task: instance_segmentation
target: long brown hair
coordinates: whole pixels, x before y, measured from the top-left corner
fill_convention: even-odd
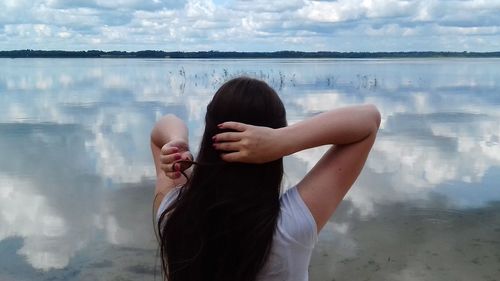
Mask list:
[[[168,281],[196,281],[200,280],[235,281],[253,281],[265,263],[269,254],[280,208],[279,197],[283,171],[282,159],[262,164],[229,163],[221,160],[220,153],[212,147],[212,137],[220,131],[216,125],[226,121],[235,121],[260,126],[277,128],[286,126],[286,113],[283,104],[275,91],[264,82],[246,77],[239,77],[226,82],[216,93],[207,108],[205,129],[196,161],[200,165],[195,165],[190,179],[185,185],[172,205],[161,215],[158,225],[160,232],[160,250],[163,271]]]

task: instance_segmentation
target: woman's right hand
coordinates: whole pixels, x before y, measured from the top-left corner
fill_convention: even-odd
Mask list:
[[[192,164],[186,161],[193,161],[187,142],[183,140],[172,140],[164,145],[161,149],[160,158],[161,168],[164,172],[166,176],[172,179],[178,179],[181,175],[181,171],[188,169]]]
[[[235,122],[224,122],[217,127],[223,130],[235,130],[230,132],[219,133],[213,137],[214,144],[214,148],[222,152],[221,157],[224,161],[231,162],[256,163],[264,163],[276,160],[284,156],[283,151],[283,146],[278,143],[280,140],[278,130],[267,127],[256,126]]]

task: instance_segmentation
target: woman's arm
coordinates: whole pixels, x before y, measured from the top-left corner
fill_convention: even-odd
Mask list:
[[[174,187],[185,183],[186,179],[180,175],[180,171],[189,167],[183,167],[179,164],[174,164],[175,161],[192,159],[192,157],[189,151],[188,142],[188,129],[182,120],[173,115],[169,114],[161,118],[155,125],[151,133],[151,148],[155,165],[157,177],[155,193],[154,211],[156,212],[163,197]]]
[[[299,193],[310,210],[316,222],[318,231],[324,226],[358,176],[364,164],[375,139],[380,122],[380,114],[374,105],[362,105],[337,109],[322,113],[287,127],[276,129],[254,126],[232,122],[221,123],[221,129],[232,129],[238,131],[218,134],[214,139],[214,145],[216,149],[230,152],[222,154],[222,158],[227,161],[258,163],[268,162],[305,149],[328,144],[336,145],[329,149],[321,159],[298,185]]]
[[[182,120],[172,114],[164,115],[160,120],[159,119],[152,130],[151,135],[151,143],[162,149],[163,145],[164,145],[172,140],[181,140],[187,142],[188,140],[188,130],[186,126]]]
[[[283,135],[279,139],[284,140],[282,148],[284,150],[283,155],[288,155],[305,149],[329,144],[338,145],[350,145],[362,141],[377,132],[380,122],[380,114],[375,106],[371,105],[354,106],[341,108],[322,113],[310,118],[287,127],[282,128],[278,130],[279,135]]]

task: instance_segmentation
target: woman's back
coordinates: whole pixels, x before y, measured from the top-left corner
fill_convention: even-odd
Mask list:
[[[187,280],[307,280],[307,269],[311,253],[318,233],[336,208],[361,171],[375,138],[380,119],[378,111],[372,106],[360,106],[328,111],[288,127],[284,118],[284,107],[274,91],[262,82],[246,78],[240,78],[229,81],[220,88],[207,108],[206,125],[197,161],[189,181],[185,183],[179,173],[189,167],[190,161],[179,161],[190,158],[187,143],[187,129],[180,119],[170,116],[159,121],[152,133],[152,148],[158,175],[156,195],[160,198],[178,184],[185,184],[169,205],[160,210],[160,241],[164,273],[170,281]],[[334,144],[303,180],[282,197],[278,199],[282,175],[282,157],[304,149],[327,144]]]
[[[317,240],[316,224],[312,215],[300,196],[296,187],[292,187],[283,194],[280,199],[280,213],[272,242],[272,246],[267,260],[264,266],[259,272],[257,279],[259,281],[279,281],[283,280],[300,281],[307,280],[307,269],[314,246]],[[157,220],[159,220],[162,214],[174,201],[181,188],[175,188],[168,193],[164,198],[161,203],[157,213]]]
[[[275,128],[286,126],[286,114],[283,104],[275,92],[266,84],[260,81],[246,78],[230,80],[219,89],[207,107],[205,119],[205,127],[198,155],[189,180],[183,186],[182,191],[169,209],[169,217],[161,226],[160,237],[164,266],[171,280],[253,280],[265,262],[270,251],[280,209],[279,199],[283,170],[282,158],[276,159],[261,164],[249,163],[230,163],[221,159],[220,152],[214,148],[212,137],[219,133],[228,131],[217,127],[222,121],[231,120]]]

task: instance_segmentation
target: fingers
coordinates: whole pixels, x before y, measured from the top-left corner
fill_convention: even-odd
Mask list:
[[[239,150],[241,146],[239,142],[224,142],[222,143],[213,143],[213,147],[217,150],[228,151],[237,151]]]
[[[193,157],[188,148],[186,141],[182,140],[173,140],[164,145],[161,149],[160,157],[160,168],[168,178],[172,179],[176,179],[182,176],[181,172],[189,168],[191,165],[190,161],[192,161]]]
[[[165,144],[161,149],[161,153],[166,154],[168,154],[183,151],[189,151],[189,148],[185,141],[178,141],[174,140]]]
[[[161,164],[171,165],[174,162],[182,159],[182,158],[181,154],[177,153],[172,153],[174,154],[160,155],[160,160]]]
[[[192,152],[186,151],[182,153],[181,156],[181,160],[185,160],[192,161],[194,160],[193,155],[190,153]]]
[[[175,153],[179,151],[179,148],[177,147],[170,146],[167,144],[165,145],[161,148],[161,154],[170,154]]]
[[[230,142],[237,141],[241,140],[241,134],[236,132],[223,132],[225,133],[220,133],[214,136],[213,136],[212,140],[215,142]]]
[[[180,165],[178,169],[176,168],[178,167],[175,167],[173,168],[178,170],[176,171],[184,171],[191,167],[192,164],[191,159],[187,159],[185,160],[181,160],[176,162],[178,163],[174,165]]]
[[[168,142],[168,145],[172,147],[176,147],[180,149],[181,150],[188,150],[188,143],[184,140],[179,139],[175,140],[170,140],[172,141]]]
[[[179,163],[173,163],[163,164],[163,162],[160,166],[161,169],[166,173],[168,173],[180,171],[181,167],[181,164]]]
[[[160,167],[168,178],[172,179],[176,179],[182,176],[181,172],[186,170],[191,167],[192,156],[190,152],[184,152],[182,155],[178,153],[169,155],[164,155],[160,156],[161,162]]]
[[[177,178],[181,177],[181,173],[179,172],[168,172],[170,173],[165,173],[165,175],[171,179],[177,179]]]
[[[219,124],[218,127],[220,129],[230,129],[235,130],[241,132],[246,130],[249,126],[249,125],[242,123],[230,121]]]
[[[160,155],[160,162],[163,164],[171,164],[176,161],[183,160],[188,160],[192,162],[193,158],[192,154],[188,151],[179,151],[179,149],[175,147],[169,147],[167,148],[162,148],[162,151]]]
[[[234,152],[230,153],[225,153],[221,154],[221,158],[225,161],[230,162],[240,162],[241,160],[241,153],[239,152]]]
[[[172,179],[176,179],[180,177],[182,175],[182,171],[184,171],[190,167],[192,163],[186,163],[181,160],[172,164],[166,165],[168,164],[163,164],[162,163],[161,168],[164,172],[166,176]]]

